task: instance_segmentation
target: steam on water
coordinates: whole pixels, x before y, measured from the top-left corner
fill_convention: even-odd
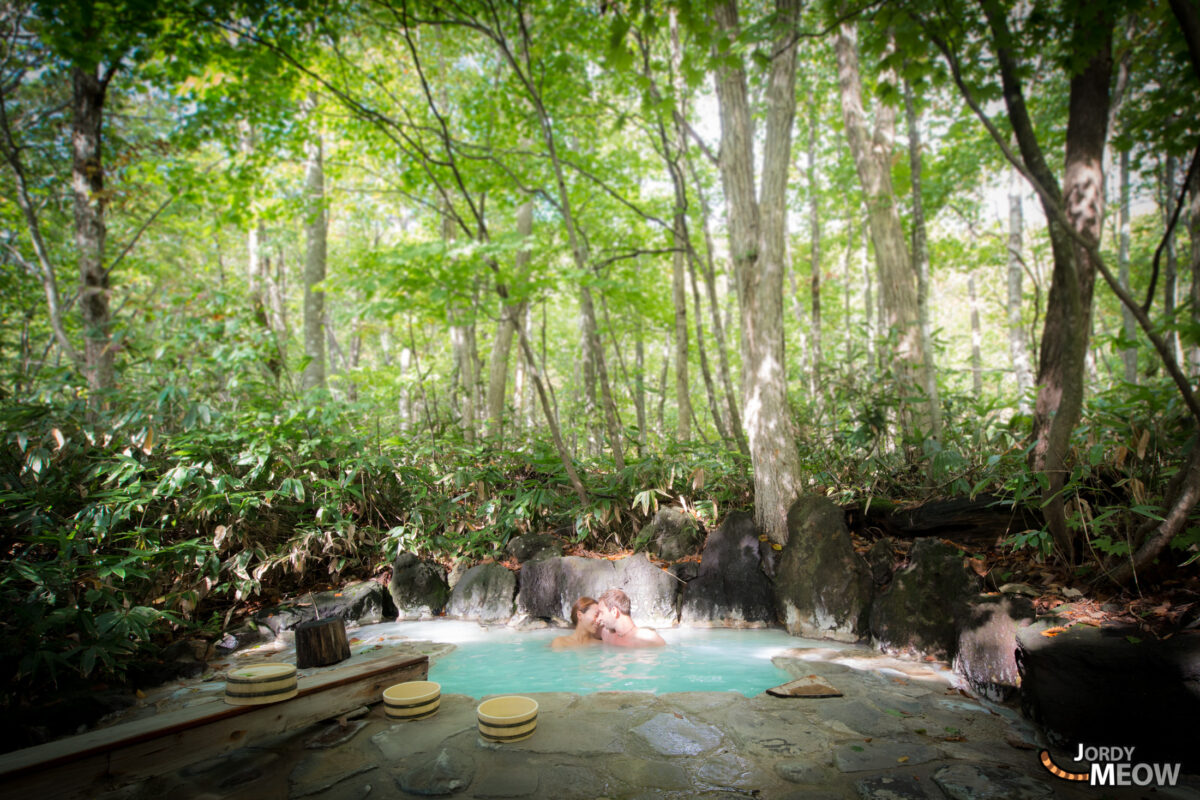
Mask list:
[[[552,650],[549,641],[568,632],[560,629],[519,632],[503,628],[484,628],[473,623],[438,621],[422,623],[397,623],[386,627],[409,639],[455,643],[455,650],[433,661],[429,678],[440,683],[444,694],[458,693],[478,697],[491,694],[564,691],[583,694],[601,691],[645,691],[659,693],[682,691],[736,691],[750,697],[790,679],[791,675],[773,664],[771,659],[787,650],[812,644],[777,630],[659,629],[668,645],[662,648],[628,649],[600,645],[564,650]]]

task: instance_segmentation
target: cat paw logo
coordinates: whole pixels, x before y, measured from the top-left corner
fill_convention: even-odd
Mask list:
[[[1073,761],[1091,764],[1087,772],[1077,772],[1064,769],[1055,763],[1049,751],[1044,749],[1039,752],[1040,762],[1046,770],[1059,779],[1075,782],[1086,782],[1092,786],[1175,786],[1181,770],[1181,764],[1134,762],[1135,747],[1101,746],[1087,746],[1080,744]]]

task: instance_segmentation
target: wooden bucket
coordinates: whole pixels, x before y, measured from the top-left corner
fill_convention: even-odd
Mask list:
[[[263,664],[233,669],[227,674],[226,681],[225,702],[232,705],[254,705],[274,703],[292,698],[297,694],[298,689],[296,667],[290,664]]]
[[[401,721],[412,721],[426,718],[436,713],[440,705],[440,684],[432,681],[412,681],[394,685],[384,690],[383,697],[386,715],[391,719]]]
[[[483,701],[477,708],[477,723],[480,736],[488,742],[507,743],[517,742],[529,738],[533,733],[537,724],[538,703],[531,698],[522,696],[502,696]]]

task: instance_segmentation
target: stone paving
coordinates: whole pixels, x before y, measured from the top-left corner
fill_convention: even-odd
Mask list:
[[[642,798],[865,798],[869,800],[944,799],[957,800],[1130,797],[1200,799],[1200,778],[1183,776],[1178,787],[1112,790],[1082,786],[1053,777],[1038,763],[1039,735],[1017,712],[966,695],[942,666],[888,659],[861,648],[793,651],[776,662],[794,676],[819,675],[844,693],[838,698],[775,698],[764,693],[750,699],[735,692],[654,694],[632,692],[530,693],[540,704],[535,735],[521,743],[487,744],[475,732],[475,707],[482,698],[444,694],[438,713],[422,721],[391,723],[377,704],[341,726],[331,723],[265,742],[105,795],[113,800],[212,798],[347,800],[425,797],[638,800]],[[1064,754],[1056,754],[1058,764],[1071,768]]]

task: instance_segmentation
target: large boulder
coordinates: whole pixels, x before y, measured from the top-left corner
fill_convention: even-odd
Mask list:
[[[777,615],[792,635],[848,641],[857,641],[866,634],[872,587],[871,573],[866,563],[854,550],[842,509],[827,498],[816,496],[798,498],[789,511],[787,521],[789,540],[778,555],[775,566],[775,604]]]
[[[687,625],[725,627],[759,626],[776,621],[770,582],[761,567],[757,529],[751,516],[743,512],[736,512],[729,515],[718,529],[709,535],[704,547],[698,574],[684,585],[680,622]]]
[[[454,586],[445,610],[446,616],[454,618],[476,620],[483,622],[505,622],[512,616],[516,589],[516,577],[510,570],[497,563],[485,563],[473,567],[466,571]]]
[[[511,538],[506,547],[506,552],[520,563],[536,560],[559,557],[563,555],[562,543],[555,537],[545,534],[527,534]]]
[[[678,617],[678,580],[670,573],[652,565],[643,553],[619,560],[591,559],[571,556],[528,562],[521,567],[517,599],[517,616],[547,619],[559,622],[569,620],[571,606],[581,595],[597,598],[609,588],[620,588],[630,596],[633,619],[640,625],[674,625]]]
[[[870,629],[874,645],[883,652],[910,655],[932,655],[944,659],[952,659],[957,649],[958,621],[965,617],[968,603],[980,590],[978,577],[965,566],[963,552],[935,538],[922,538],[915,541],[910,551],[908,566],[896,572],[889,586],[876,598],[870,612]]]
[[[614,582],[609,588],[621,588],[630,598],[633,619],[640,625],[655,626],[672,626],[678,623],[680,590],[682,586],[672,573],[652,564],[644,554],[636,554],[629,557],[610,562],[613,566]]]
[[[566,558],[559,556],[529,561],[523,564],[518,575],[518,588],[516,601],[517,617],[528,618],[562,621],[569,618],[569,605],[564,615],[561,589],[562,563]]]
[[[1073,749],[1079,744],[1136,746],[1132,761],[1142,763],[1182,763],[1186,772],[1200,771],[1200,750],[1195,746],[1200,737],[1200,635],[1182,633],[1160,641],[1132,629],[1109,630],[1078,624],[1053,637],[1044,635],[1038,626],[1029,626],[1017,632],[1017,658],[1021,679],[1021,702],[1024,712],[1043,728],[1051,744]]]
[[[649,551],[665,561],[675,561],[698,552],[704,541],[704,534],[697,519],[681,509],[672,507],[659,508],[654,518],[639,534],[638,539],[645,542]]]
[[[451,593],[443,571],[436,563],[419,559],[414,553],[401,552],[393,564],[393,573],[388,588],[397,611],[397,618],[402,620],[413,619],[426,619],[441,614]]]
[[[349,584],[339,589],[303,595],[254,617],[258,630],[267,629],[276,637],[285,631],[291,631],[299,624],[317,619],[341,618],[347,623],[356,623],[360,625],[374,624],[395,618],[396,608],[389,594],[382,585],[373,581],[364,581]]]
[[[995,702],[1006,702],[1017,690],[1020,684],[1016,660],[1016,639],[1018,631],[1034,622],[1037,618],[1030,598],[1012,595],[980,595],[970,601],[958,625],[956,654],[954,658],[954,669],[965,678],[975,692]]]

